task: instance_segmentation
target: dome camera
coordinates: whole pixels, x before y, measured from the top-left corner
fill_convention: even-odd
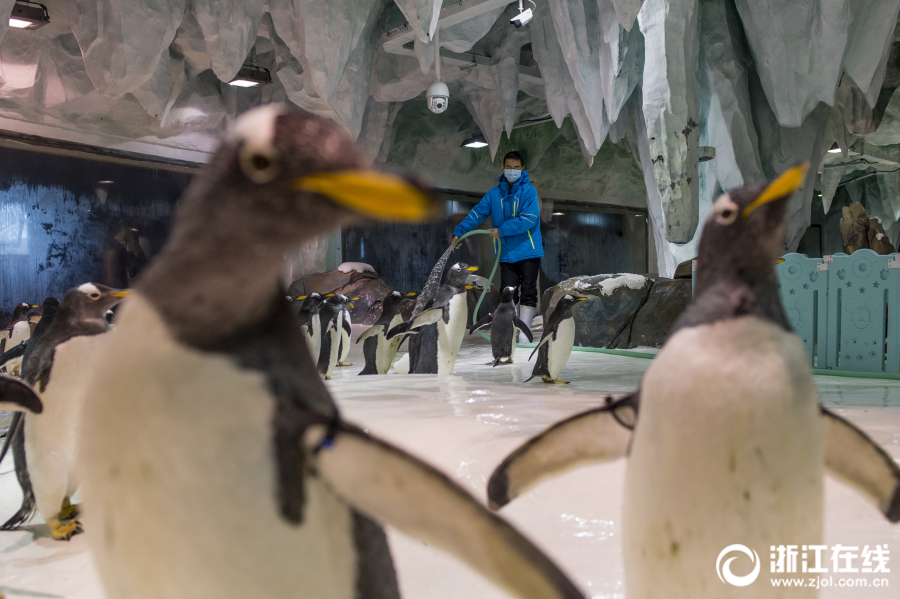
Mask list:
[[[428,88],[426,93],[428,106],[429,110],[435,114],[439,114],[443,112],[447,109],[449,102],[449,90],[446,84],[442,81],[436,79]]]

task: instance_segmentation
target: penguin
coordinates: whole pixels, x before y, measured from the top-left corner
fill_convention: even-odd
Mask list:
[[[644,376],[636,393],[564,420],[517,448],[493,473],[487,486],[491,506],[498,509],[542,479],[582,463],[627,458],[623,527],[625,590],[629,599],[657,597],[727,598],[732,597],[815,597],[815,589],[780,591],[762,581],[753,586],[730,586],[718,578],[717,557],[734,543],[742,544],[764,558],[771,545],[822,545],[823,477],[826,470],[862,492],[892,522],[900,522],[900,467],[862,431],[820,405],[804,347],[789,325],[780,302],[774,265],[783,247],[786,210],[792,193],[804,183],[807,164],[786,171],[769,185],[750,185],[722,194],[712,206],[701,235],[695,295]]]
[[[470,329],[469,335],[486,326],[490,326],[490,336],[493,359],[492,366],[496,367],[504,359],[506,364],[512,364],[515,350],[517,331],[521,331],[524,336],[528,339],[529,343],[533,341],[533,337],[529,327],[517,317],[513,295],[516,287],[507,286],[501,293],[500,303],[493,314],[490,314],[473,325]]]
[[[344,420],[317,371],[283,288],[282,262],[285,252],[326,231],[370,217],[411,221],[429,217],[436,209],[429,192],[404,176],[377,172],[342,127],[326,119],[271,104],[242,113],[209,164],[195,175],[176,211],[167,244],[143,270],[91,375],[81,438],[80,471],[84,476],[83,497],[96,533],[88,537],[108,599],[194,599],[198,597],[274,599],[295,596],[329,599],[397,599],[399,591],[384,524],[448,551],[519,598],[578,598],[583,596],[537,548],[448,477],[405,452]]]
[[[343,315],[345,304],[349,303],[349,298],[341,294],[329,294],[319,310],[321,337],[320,353],[318,361],[319,372],[326,380],[330,379],[334,369],[337,365],[341,354],[343,334],[349,327]]]
[[[337,367],[342,367],[353,366],[347,360],[349,355],[352,333],[352,322],[350,313],[347,307],[354,308],[353,301],[359,300],[359,297],[351,298],[344,304],[343,311],[343,325],[341,329],[340,349],[338,361],[336,364]]]
[[[42,315],[35,328],[27,344],[21,344],[0,357],[0,364],[6,361],[6,356],[15,353],[15,357],[21,357],[22,368],[26,364],[49,326],[55,317],[60,302],[56,297],[46,297],[41,306]],[[23,412],[14,413],[5,438],[3,446],[0,450],[0,463],[2,463],[12,443],[20,429]],[[25,446],[20,443],[22,452]]]
[[[59,300],[54,297],[47,297],[37,311],[39,315],[35,321],[30,321],[27,333],[27,338],[10,349],[0,357],[0,370],[17,376],[21,374],[28,345],[34,346],[39,338],[38,331],[46,330],[53,318],[59,305]],[[45,322],[44,327],[39,327],[42,320]]]
[[[469,279],[470,274],[479,268],[462,263],[457,263],[448,269],[446,281],[440,288],[432,301],[427,304],[425,310],[413,319],[416,325],[408,325],[408,329],[420,328],[415,346],[410,342],[410,352],[415,347],[416,355],[415,364],[411,366],[410,372],[416,374],[437,374],[441,376],[451,374],[461,343],[466,332],[468,315],[467,290],[474,288]],[[434,324],[423,325],[423,320],[432,321],[437,313],[431,311],[440,311],[440,316]],[[390,338],[399,333],[406,332],[402,326],[389,334]]]
[[[54,540],[67,540],[82,531],[81,523],[76,519],[78,509],[69,502],[79,486],[75,463],[77,459],[79,433],[87,372],[96,358],[106,332],[110,328],[105,316],[108,309],[122,300],[129,292],[91,283],[86,283],[69,291],[60,304],[55,315],[28,357],[22,377],[37,393],[45,408],[39,417],[26,415],[13,443],[17,475],[23,491],[23,504],[19,511],[2,525],[1,530],[10,530],[28,521],[36,509],[46,521]]]
[[[27,316],[28,311],[38,306],[25,303],[21,303],[14,308],[13,316],[6,328],[4,337],[0,341],[0,354],[4,353],[30,338],[30,328]]]
[[[568,381],[558,381],[558,375],[568,360],[574,344],[575,327],[572,309],[578,301],[583,301],[588,298],[565,294],[559,301],[545,324],[541,340],[532,352],[529,361],[536,351],[539,355],[531,376],[526,382],[537,376],[541,376],[544,383],[568,384]]]
[[[321,323],[318,315],[322,303],[326,300],[321,294],[314,292],[306,296],[301,296],[294,299],[294,304],[297,308],[297,314],[302,328],[307,340],[311,355],[314,361],[318,362],[322,337],[321,330]]]
[[[415,292],[404,295],[397,291],[393,291],[384,298],[382,305],[382,312],[378,321],[358,338],[356,343],[363,342],[363,351],[365,359],[365,368],[358,374],[362,375],[377,374],[387,374],[403,337],[398,335],[389,340],[386,337],[389,331],[395,328],[403,322],[403,318],[400,312],[400,304],[403,299],[416,296]]]

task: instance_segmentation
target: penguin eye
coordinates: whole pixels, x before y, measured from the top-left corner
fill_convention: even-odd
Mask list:
[[[90,294],[89,293],[89,297],[94,300],[99,299],[101,294],[97,292],[95,292]]]
[[[716,221],[722,224],[729,225],[733,223],[736,219],[738,213],[737,209],[730,206],[728,206],[719,211],[716,215]]]
[[[264,149],[256,148],[248,148],[246,147],[241,149],[240,156],[240,166],[245,175],[253,182],[259,184],[265,184],[275,179],[280,172],[281,168],[280,161],[277,152],[271,148]]]

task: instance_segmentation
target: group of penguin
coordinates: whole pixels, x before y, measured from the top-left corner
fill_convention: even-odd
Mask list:
[[[355,343],[362,342],[365,366],[359,375],[387,374],[403,341],[411,336],[409,361],[399,365],[398,371],[442,375],[451,373],[467,328],[469,335],[489,326],[493,360],[491,366],[513,361],[519,331],[531,342],[533,338],[530,328],[518,318],[514,298],[514,287],[502,289],[499,304],[495,310],[471,326],[467,327],[468,312],[466,292],[474,287],[489,285],[487,280],[473,274],[478,268],[458,262],[448,269],[446,280],[431,300],[424,303],[423,309],[404,322],[400,307],[402,301],[417,294],[393,291],[383,299],[380,319],[359,336]],[[351,366],[346,361],[349,351],[352,333],[348,307],[354,306],[346,295],[332,293],[324,295],[314,292],[308,295],[291,298],[305,335],[311,355],[323,377],[329,380],[336,366]],[[545,383],[565,383],[557,378],[573,350],[575,329],[572,309],[577,302],[586,299],[568,294],[560,299],[548,320],[541,339],[532,354],[539,353],[531,378],[539,375]]]
[[[16,459],[54,538],[65,539],[82,529],[71,494],[80,485],[94,558],[109,599],[263,598],[396,599],[401,595],[384,527],[388,525],[451,554],[517,598],[584,598],[562,570],[513,527],[438,470],[343,419],[320,374],[323,352],[334,365],[347,342],[343,312],[350,299],[316,298],[292,309],[280,285],[280,261],[288,250],[325,231],[367,218],[414,222],[430,218],[435,204],[427,187],[411,178],[375,171],[343,130],[319,117],[271,105],[242,114],[207,168],[198,173],[179,205],[168,244],[145,270],[110,328],[103,315],[126,293],[87,283],[69,292],[23,365],[22,380],[0,377],[0,407],[24,413]],[[558,423],[515,450],[494,472],[487,487],[490,507],[497,510],[546,477],[585,462],[628,458],[623,538],[628,599],[814,596],[814,589],[733,588],[716,579],[716,557],[723,547],[740,542],[763,551],[772,544],[815,544],[822,540],[822,477],[826,468],[859,489],[893,522],[900,520],[900,468],[865,433],[820,406],[801,342],[792,334],[778,299],[773,263],[782,243],[786,202],[804,177],[798,166],[768,186],[746,186],[719,197],[703,227],[696,296],[634,393]],[[404,324],[390,307],[401,295],[389,295],[382,318],[363,342],[411,335],[410,368],[446,371],[464,319],[468,266],[451,266],[445,285]],[[520,328],[504,301],[494,315],[498,341],[493,360],[512,358],[511,327]],[[549,317],[542,341],[550,369],[551,344],[570,335],[565,318]],[[391,351],[369,343],[375,370],[383,369]]]

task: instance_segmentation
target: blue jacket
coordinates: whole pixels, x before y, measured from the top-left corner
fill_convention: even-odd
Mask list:
[[[500,261],[508,264],[526,259],[544,257],[540,227],[540,208],[536,189],[531,185],[527,171],[523,171],[519,179],[510,187],[502,174],[497,185],[491,189],[454,230],[454,236],[461,236],[475,228],[489,216],[492,220],[492,226],[498,229],[501,237],[502,245]]]

